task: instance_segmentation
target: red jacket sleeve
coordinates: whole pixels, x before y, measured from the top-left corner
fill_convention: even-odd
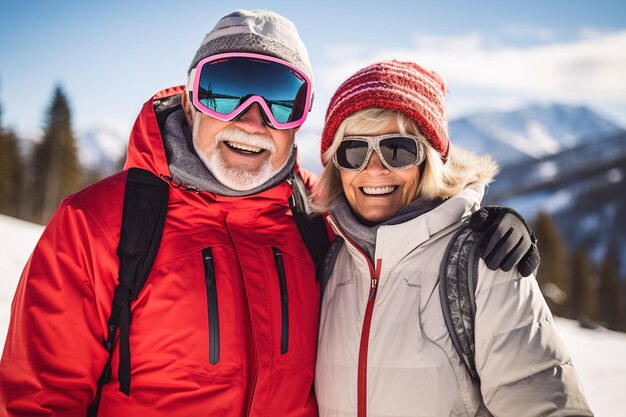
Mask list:
[[[96,382],[108,357],[103,341],[108,312],[99,309],[94,286],[96,280],[114,285],[114,276],[104,280],[99,276],[110,272],[94,269],[94,260],[98,260],[98,266],[114,262],[114,254],[98,223],[84,210],[73,205],[71,197],[62,203],[43,233],[21,276],[12,305],[10,323],[5,346],[0,364],[0,416],[72,416],[85,415],[86,409],[95,394]],[[110,305],[110,300],[100,300],[100,305]]]

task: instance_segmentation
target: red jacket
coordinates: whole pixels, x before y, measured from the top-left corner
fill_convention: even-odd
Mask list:
[[[319,304],[319,289],[312,261],[292,219],[287,198],[293,193],[287,182],[250,197],[226,197],[205,192],[195,193],[170,186],[168,212],[162,240],[152,271],[138,299],[131,303],[131,390],[129,398],[118,390],[118,350],[116,345],[112,364],[113,380],[104,387],[98,416],[317,416],[313,385]],[[126,171],[103,180],[65,199],[48,225],[23,272],[12,306],[11,321],[0,367],[0,416],[84,416],[109,353],[103,345],[118,271],[117,247],[119,239]],[[130,137],[127,166],[146,168],[157,174],[170,175],[152,100],[182,92],[180,87],[162,91],[144,105]],[[205,283],[205,259],[207,248],[212,252],[216,298]],[[208,308],[214,308],[217,299],[218,325],[209,325]],[[282,261],[285,283],[281,283],[279,257]],[[286,284],[288,298],[281,296],[281,284]]]

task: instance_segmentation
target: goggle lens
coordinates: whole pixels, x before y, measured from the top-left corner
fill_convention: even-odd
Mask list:
[[[336,158],[337,162],[341,167],[353,170],[359,169],[364,163],[368,154],[368,143],[360,140],[343,140],[341,143],[336,153]]]
[[[376,150],[384,165],[388,168],[393,170],[397,170],[406,168],[420,164],[424,160],[423,148],[416,138],[410,136],[388,135],[376,137],[353,139],[344,139],[340,144],[334,156],[335,163],[338,168],[350,171],[360,171],[366,166],[374,150]]]
[[[417,143],[413,140],[403,137],[394,137],[392,138],[384,139],[379,142],[379,146],[384,160],[391,166],[395,168],[401,168],[412,164],[416,161],[418,153],[417,150]]]
[[[210,115],[218,115],[227,116],[235,112],[232,118],[236,117],[240,112],[236,111],[245,104],[247,108],[252,102],[247,101],[254,97],[260,103],[264,111],[272,113],[269,121],[279,123],[279,127],[285,128],[294,126],[280,126],[284,124],[301,124],[304,120],[309,109],[311,92],[310,83],[305,76],[292,67],[285,63],[246,54],[239,56],[233,56],[229,56],[203,62],[198,65],[197,84],[194,93],[200,106],[200,110]],[[263,101],[265,106],[258,100],[259,96]]]

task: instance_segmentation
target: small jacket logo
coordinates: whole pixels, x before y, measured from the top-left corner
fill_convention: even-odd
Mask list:
[[[354,278],[350,278],[349,280],[343,281],[338,283],[337,286],[337,287],[341,287],[343,286],[352,284],[354,280]]]
[[[416,284],[408,281],[408,279],[404,278],[403,279],[407,287],[412,288],[421,288],[421,284]]]

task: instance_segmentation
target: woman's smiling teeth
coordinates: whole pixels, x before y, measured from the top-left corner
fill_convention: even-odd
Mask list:
[[[236,150],[245,152],[254,153],[259,153],[265,150],[265,149],[238,142],[226,141],[223,142],[229,147]]]
[[[394,185],[394,186],[372,187],[360,187],[360,189],[364,194],[369,195],[375,195],[377,196],[391,194],[399,187]]]

